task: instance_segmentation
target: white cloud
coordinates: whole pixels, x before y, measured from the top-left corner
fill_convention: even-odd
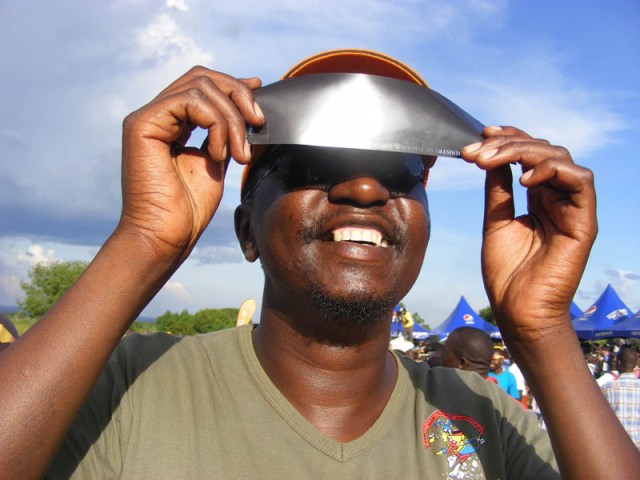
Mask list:
[[[517,125],[534,136],[549,139],[552,143],[566,146],[571,152],[575,159],[587,156],[613,142],[613,134],[625,129],[625,124],[597,95],[563,85],[551,86],[523,87],[516,85],[505,84],[488,88],[487,96],[492,97],[491,108],[494,116]]]
[[[33,244],[34,245],[29,245],[25,251],[15,248],[13,250],[17,260],[21,263],[31,266],[38,264],[49,265],[59,260],[55,256],[54,249],[49,249],[45,250],[41,245]]]
[[[238,244],[234,244],[233,246],[215,246],[197,247],[191,255],[190,259],[200,264],[240,263],[245,261]]]
[[[608,269],[604,271],[612,280],[617,281],[627,282],[634,283],[640,280],[640,274],[630,271],[626,270],[612,269]]]
[[[153,60],[157,62],[163,62],[172,60],[179,56],[204,61],[211,61],[211,55],[200,49],[194,40],[183,33],[177,21],[168,14],[160,14],[147,25],[139,30],[135,36],[134,47],[128,54],[128,59],[135,62],[143,62],[149,60]]]
[[[191,301],[191,295],[182,283],[169,281],[164,286],[161,292],[166,295],[169,295],[182,301]]]
[[[165,4],[169,8],[173,8],[179,11],[183,12],[187,12],[189,9],[188,5],[186,4],[186,0],[166,0]]]

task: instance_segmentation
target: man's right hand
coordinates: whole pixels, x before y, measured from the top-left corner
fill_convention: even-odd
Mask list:
[[[240,163],[249,163],[251,154],[246,138],[246,123],[257,126],[263,125],[264,118],[253,97],[252,90],[261,86],[259,78],[239,79],[201,67],[194,67],[164,90],[148,104],[128,116],[124,121],[122,182],[123,186],[123,207],[118,231],[139,235],[159,258],[180,263],[187,257],[214,214],[222,197],[224,176],[230,155]],[[208,130],[208,144],[202,150],[185,146],[193,130],[199,127]]]

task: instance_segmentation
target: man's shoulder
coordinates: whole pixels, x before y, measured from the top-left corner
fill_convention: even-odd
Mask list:
[[[110,364],[138,371],[147,370],[152,364],[176,364],[176,359],[181,358],[186,361],[191,359],[214,355],[228,355],[237,350],[240,327],[190,336],[181,336],[160,332],[148,334],[131,334],[122,339],[110,359]]]

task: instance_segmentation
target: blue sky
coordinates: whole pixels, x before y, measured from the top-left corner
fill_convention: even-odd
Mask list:
[[[90,260],[117,223],[120,208],[119,155],[122,118],[154,97],[163,87],[193,65],[200,64],[238,76],[260,75],[265,83],[273,82],[289,67],[306,56],[331,48],[358,47],[382,51],[401,59],[419,71],[435,89],[453,100],[485,124],[512,124],[570,149],[575,161],[595,171],[600,232],[575,299],[581,309],[589,307],[610,283],[632,311],[640,310],[640,199],[640,165],[636,143],[640,138],[640,3],[635,0],[602,1],[412,0],[235,1],[217,0],[124,0],[97,2],[68,1],[58,2],[5,0],[0,6],[0,304],[12,304],[22,295],[19,283],[34,263],[61,260]],[[463,294],[476,311],[488,305],[482,284],[479,261],[484,175],[460,160],[442,158],[431,174],[429,187],[432,221],[432,238],[420,278],[403,302],[433,326],[445,320]],[[259,265],[244,263],[233,232],[232,213],[238,202],[239,168],[231,170],[221,209],[191,257],[143,312],[151,317],[169,310],[236,307],[246,298],[261,299],[262,275]],[[526,207],[520,194],[517,206],[521,214]],[[194,144],[204,138],[197,132]]]

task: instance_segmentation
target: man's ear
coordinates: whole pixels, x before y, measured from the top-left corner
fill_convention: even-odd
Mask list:
[[[469,363],[467,359],[465,357],[461,356],[457,359],[458,366],[457,368],[464,370],[468,370],[469,368]]]
[[[236,235],[238,239],[243,253],[246,260],[250,262],[254,262],[259,258],[259,254],[255,240],[251,227],[251,209],[248,205],[242,204],[236,208],[234,215],[234,222]]]

